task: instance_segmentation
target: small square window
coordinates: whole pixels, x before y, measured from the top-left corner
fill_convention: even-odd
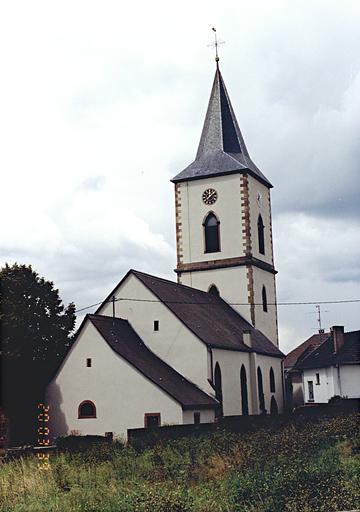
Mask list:
[[[92,360],[91,358],[87,358],[86,361],[86,365],[87,367],[91,367],[92,365]]]
[[[200,412],[194,412],[194,424],[200,424]]]
[[[159,427],[161,424],[161,422],[160,413],[146,413],[144,417],[144,422],[145,428]]]
[[[316,373],[316,385],[319,385],[320,383],[320,374],[318,373]]]
[[[159,331],[159,320],[154,320],[154,331]]]

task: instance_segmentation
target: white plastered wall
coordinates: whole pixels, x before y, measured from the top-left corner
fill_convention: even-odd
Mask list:
[[[114,432],[114,435],[126,438],[127,428],[139,428],[144,427],[144,413],[161,413],[161,424],[181,424],[183,419],[182,406],[112,350],[93,325],[88,321],[65,360],[57,375],[49,385],[47,391],[47,401],[50,405],[50,434],[52,438],[69,434],[73,431],[77,431],[81,434],[103,435],[107,432]],[[90,400],[96,405],[97,417],[93,419],[78,419],[78,405],[86,400]],[[86,358],[92,358],[92,365],[89,369],[86,365]]]
[[[304,370],[303,374],[304,388],[304,397],[305,403],[327,403],[330,398],[336,394],[338,390],[337,381],[337,377],[336,373],[332,367],[326,368],[319,368]],[[310,402],[308,381],[312,381],[313,383],[314,400]],[[320,380],[320,384],[316,384],[316,374],[319,374]]]
[[[248,303],[248,295],[246,269],[245,265],[240,267],[233,267],[214,270],[195,272],[183,272],[181,278],[181,283],[201,290],[208,291],[211,285],[215,285],[218,289],[221,297],[237,311],[251,324],[251,320],[250,307]]]
[[[283,383],[282,370],[281,363],[281,359],[264,355],[257,354],[257,366],[261,367],[263,382],[263,386],[265,401],[265,407],[269,415],[270,411],[271,397],[274,396],[278,407],[278,412],[282,414],[284,406]],[[270,370],[271,366],[273,368],[275,380],[275,393],[270,393]]]
[[[210,261],[221,259],[241,257],[245,256],[245,241],[243,235],[240,174],[229,175],[180,183],[181,212],[182,264]],[[233,267],[180,273],[180,283],[206,291],[214,283],[219,290],[220,295],[238,311],[247,321],[251,322],[248,290],[249,280],[245,266]],[[248,174],[251,248],[254,257],[273,266],[273,251],[271,222],[270,189]],[[268,304],[276,304],[276,287],[274,274],[254,266],[253,270],[255,303],[261,306],[255,306],[255,326],[263,332],[274,344],[278,346],[277,314],[275,305],[269,306],[266,314],[262,308],[262,287],[265,286]],[[211,210],[220,220],[220,252],[205,253],[203,221]],[[264,223],[265,256],[259,253],[257,224],[260,213]],[[208,188],[214,188],[219,195],[215,205],[205,205],[202,200],[202,193]],[[258,202],[258,194],[262,196]]]
[[[257,267],[253,267],[254,294],[255,312],[255,326],[273,342],[277,347],[278,345],[277,314],[275,303],[276,303],[275,286],[275,276],[269,272],[263,270]],[[267,313],[263,309],[262,290],[265,285],[268,306],[267,307]]]
[[[242,218],[240,188],[240,174],[230,175],[180,183],[182,237],[183,263],[187,263],[205,261],[242,256],[244,255],[244,244],[242,236]],[[203,222],[209,212],[213,212],[220,221],[220,252],[204,253],[204,241]],[[215,205],[205,205],[202,199],[202,193],[208,188],[214,188],[217,192],[218,197]]]
[[[225,416],[242,414],[241,401],[240,372],[243,363],[246,371],[247,381],[249,414],[259,414],[258,402],[257,373],[257,366],[261,368],[263,380],[263,386],[266,410],[270,414],[270,405],[271,397],[274,396],[277,403],[279,413],[283,412],[283,389],[281,367],[281,359],[258,354],[216,349],[213,349],[213,366],[218,362],[220,367],[222,379],[223,411]],[[275,393],[270,393],[270,381],[269,376],[271,367],[273,368],[275,380]],[[251,366],[251,359],[255,357],[255,365]],[[252,374],[252,366],[255,370],[255,375]],[[258,405],[254,406],[254,401]]]
[[[251,176],[248,176],[249,192],[250,222],[250,228],[252,243],[252,253],[254,257],[272,265],[273,263],[273,248],[271,232],[271,218],[270,195],[270,191],[267,187]],[[261,214],[264,225],[265,256],[259,252],[258,237],[258,226],[257,226],[259,214]],[[258,194],[259,192],[261,196],[260,205],[257,199]]]
[[[214,410],[208,410],[200,409],[198,410],[185,410],[183,413],[183,423],[186,424],[194,424],[194,413],[197,412],[200,414],[200,423],[213,423],[215,419],[215,415]]]
[[[348,398],[360,398],[360,364],[355,364],[353,365],[344,365],[340,366],[341,390],[341,396],[345,396]]]
[[[309,403],[309,389],[308,382],[313,381],[314,397],[314,403],[327,403],[334,395],[352,398],[360,398],[360,365],[343,365],[339,367],[332,366],[325,368],[321,368],[304,370],[303,375],[304,387],[305,403]],[[320,377],[320,384],[316,385],[316,374],[318,373]]]
[[[144,285],[135,275],[130,274],[126,280],[121,284],[115,292],[116,297],[129,300],[118,300],[115,304],[115,316],[128,320],[133,328],[148,347],[161,358],[185,377],[205,391],[213,395],[213,391],[208,381],[208,360],[207,347],[163,304]],[[112,316],[112,303],[107,303],[100,309],[99,314]],[[159,320],[159,331],[154,331],[154,320]]]

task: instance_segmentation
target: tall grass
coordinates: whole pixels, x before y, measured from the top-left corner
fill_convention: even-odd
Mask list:
[[[35,456],[0,464],[0,512],[206,512],[211,511],[228,512],[277,512],[281,511],[304,512],[351,510],[360,507],[360,489],[358,476],[360,472],[359,415],[352,415],[301,426],[289,426],[277,431],[267,429],[244,435],[237,435],[221,432],[195,439],[187,438],[161,444],[141,452],[118,443],[97,446],[80,453],[63,453],[50,456],[50,471],[39,471]]]

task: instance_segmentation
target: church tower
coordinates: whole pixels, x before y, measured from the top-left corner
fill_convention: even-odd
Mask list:
[[[203,129],[195,161],[172,179],[175,186],[177,256],[177,274],[179,283],[218,294],[247,320],[269,338],[274,344],[278,346],[275,275],[272,234],[270,194],[271,184],[251,160],[239,127],[217,61],[217,66]]]

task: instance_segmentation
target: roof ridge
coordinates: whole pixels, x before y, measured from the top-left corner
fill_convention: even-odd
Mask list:
[[[175,281],[172,281],[168,279],[156,276],[139,271],[134,270],[130,270],[136,275],[138,272],[138,274],[142,274],[148,277],[163,281],[170,284],[174,285],[177,287],[185,288],[197,293],[203,294],[208,297],[212,297],[216,298],[217,297],[211,295],[207,292],[203,290],[179,283]]]

